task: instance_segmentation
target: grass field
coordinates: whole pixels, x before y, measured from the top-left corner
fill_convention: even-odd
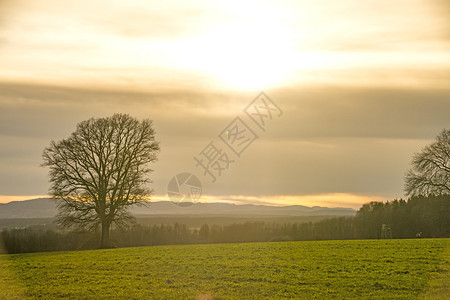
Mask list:
[[[0,255],[0,299],[52,299],[56,298],[75,299],[262,299],[284,298],[307,299],[348,299],[352,298],[379,299],[412,299],[416,298],[433,299],[450,299],[448,287],[449,279],[450,239],[417,239],[413,240],[383,240],[327,241],[203,245],[160,246],[72,252],[57,252],[13,255]]]

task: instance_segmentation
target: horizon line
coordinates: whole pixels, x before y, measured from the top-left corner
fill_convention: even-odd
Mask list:
[[[265,195],[261,196],[243,195],[203,195],[196,201],[191,201],[195,203],[225,203],[239,205],[251,204],[256,205],[274,206],[283,207],[296,205],[310,207],[346,208],[359,209],[363,204],[373,202],[386,202],[386,197],[362,195],[347,193],[324,193],[322,194],[298,195]],[[32,200],[42,198],[52,198],[48,195],[15,195],[11,196],[7,195],[0,195],[0,203],[4,204],[16,201],[21,201]],[[162,201],[175,202],[166,195],[151,195],[150,201]]]

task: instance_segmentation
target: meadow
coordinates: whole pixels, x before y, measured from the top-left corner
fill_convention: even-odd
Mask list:
[[[449,299],[449,284],[450,239],[410,239],[406,240],[373,240],[317,241],[225,244],[160,246],[81,251],[34,253],[30,254],[0,255],[0,299],[53,299],[57,298],[72,299],[277,299],[281,298],[302,299]]]

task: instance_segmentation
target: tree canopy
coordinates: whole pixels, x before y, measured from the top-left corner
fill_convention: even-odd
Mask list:
[[[155,132],[152,126],[152,121],[147,119],[140,121],[125,114],[116,114],[105,118],[93,118],[78,124],[75,131],[68,138],[57,142],[52,141],[43,154],[44,166],[48,166],[51,186],[49,191],[51,196],[58,200],[58,211],[57,222],[64,227],[74,227],[87,230],[93,230],[101,226],[102,230],[101,246],[106,248],[109,244],[109,234],[111,223],[122,227],[133,220],[127,209],[132,205],[142,204],[149,200],[149,196],[152,191],[146,186],[150,182],[147,176],[151,171],[149,164],[157,160],[157,154],[159,150],[159,143],[155,141]]]
[[[450,130],[443,130],[437,137],[435,141],[426,147],[419,153],[415,154],[412,160],[412,167],[407,174],[405,180],[405,191],[408,196],[417,196],[421,195],[425,196],[434,195],[450,195]]]

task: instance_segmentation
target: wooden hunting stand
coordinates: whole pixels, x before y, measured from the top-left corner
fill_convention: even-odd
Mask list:
[[[381,239],[385,239],[389,238],[392,239],[392,231],[389,225],[390,224],[382,224],[381,235]]]

